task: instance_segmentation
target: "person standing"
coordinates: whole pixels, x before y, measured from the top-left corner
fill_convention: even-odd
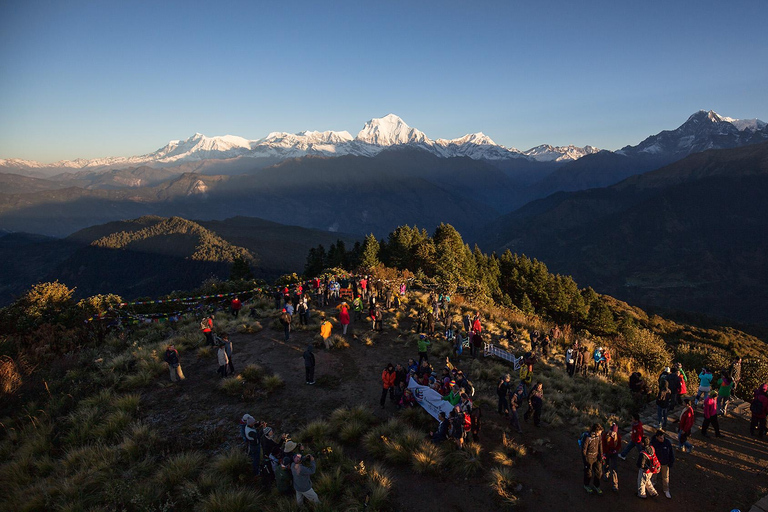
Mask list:
[[[660,477],[664,494],[668,499],[672,499],[669,488],[669,474],[671,466],[674,464],[674,450],[671,442],[667,439],[663,430],[658,430],[655,435],[651,443],[661,467],[660,470]]]
[[[229,362],[224,344],[219,344],[218,349],[217,355],[219,367],[218,372],[221,378],[224,378],[228,375],[227,370]]]
[[[754,398],[750,405],[751,416],[750,425],[750,435],[762,438],[766,435],[766,418],[768,411],[768,383],[764,383],[754,391]]]
[[[644,434],[643,424],[638,413],[632,413],[633,420],[631,425],[630,440],[626,447],[621,452],[618,456],[620,459],[625,460],[630,451],[637,446],[639,451],[642,451],[642,441]]]
[[[518,408],[522,405],[524,398],[524,388],[522,382],[511,395],[510,402],[510,427],[522,435],[523,432],[519,423]]]
[[[344,301],[338,306],[339,310],[339,320],[342,326],[342,334],[346,335],[348,327],[350,323],[349,307],[346,301]]]
[[[575,372],[576,364],[576,354],[577,350],[574,344],[574,346],[568,348],[566,352],[565,358],[567,374],[572,378],[573,378]]]
[[[393,364],[389,363],[381,373],[382,389],[380,404],[381,408],[385,407],[387,393],[389,393],[391,400],[394,400],[394,388],[396,377],[395,369]]]
[[[718,418],[718,411],[716,399],[717,395],[717,391],[712,391],[705,401],[703,406],[704,420],[701,429],[702,436],[707,437],[707,431],[710,424],[714,427],[716,437],[723,437],[720,432]]]
[[[232,317],[237,318],[241,309],[242,309],[242,303],[239,297],[235,296],[231,303],[230,308],[231,306]]]
[[[362,318],[363,307],[363,303],[360,296],[356,296],[353,302],[354,321],[359,322]]]
[[[535,427],[541,427],[541,414],[543,406],[543,382],[537,382],[530,393],[528,400],[529,407],[524,415],[524,419],[527,420],[532,414]]]
[[[296,491],[296,498],[298,506],[302,504],[305,498],[314,503],[320,504],[319,497],[313,489],[310,477],[316,470],[316,464],[313,455],[306,455],[303,457],[299,454],[295,454],[293,461],[292,470],[294,490]],[[302,464],[304,462],[310,462],[308,467]]]
[[[638,490],[637,496],[644,499],[649,495],[652,497],[659,495],[652,482],[652,477],[660,471],[660,465],[657,457],[649,439],[644,436],[641,441],[642,449],[638,457],[637,466],[639,468],[637,484]]]
[[[315,357],[313,352],[313,348],[312,344],[309,344],[303,354],[303,356],[305,367],[306,384],[310,385],[315,384],[314,376],[315,368]]]
[[[419,365],[424,361],[428,361],[428,356],[427,352],[430,342],[424,334],[419,334],[419,340],[417,346],[418,353],[419,357]]]
[[[667,422],[668,409],[670,404],[671,396],[671,392],[669,388],[669,382],[665,379],[659,381],[660,389],[656,399],[657,410],[658,428],[661,429],[666,428]]]
[[[698,405],[698,401],[705,399],[709,394],[711,390],[711,383],[713,378],[713,374],[705,367],[703,367],[699,376],[699,380],[700,384],[698,388],[696,396],[694,401],[694,405]]]
[[[170,380],[174,382],[186,379],[185,378],[181,368],[179,359],[178,352],[173,344],[169,344],[167,348],[164,360],[168,363],[170,375]]]
[[[585,438],[582,444],[582,457],[584,469],[584,474],[583,481],[585,490],[590,494],[595,493],[602,495],[600,487],[600,480],[602,471],[603,457],[603,446],[601,436],[602,426],[598,424],[594,424],[590,430],[589,437]]]
[[[733,383],[733,391],[737,390],[741,377],[742,358],[740,357],[733,361],[729,373],[730,378]]]
[[[501,376],[497,386],[498,408],[498,415],[509,415],[509,402],[510,382],[511,378],[509,374]]]
[[[618,432],[618,425],[613,423],[610,430],[604,433],[602,438],[603,448],[606,464],[608,469],[605,473],[605,480],[612,482],[612,490],[616,492],[619,490],[617,469],[618,465],[618,455],[622,445],[621,436]]]
[[[282,312],[279,318],[279,321],[282,325],[284,329],[284,340],[289,342],[291,326],[292,318],[291,314],[288,312],[287,308],[283,308]]]
[[[687,451],[689,453],[693,450],[693,445],[688,441],[695,419],[695,414],[689,398],[684,398],[684,409],[680,416],[678,430],[678,446],[683,452]]]
[[[228,368],[228,374],[234,374],[234,367],[232,359],[232,343],[229,339],[228,333],[223,333],[221,339],[221,341],[224,347],[225,351],[227,355],[228,363],[227,362]]]
[[[717,383],[718,386],[717,399],[718,414],[725,416],[727,416],[727,408],[734,387],[734,383],[731,379],[726,371],[723,371],[720,378]]]
[[[324,343],[326,350],[329,350],[331,345],[330,338],[332,329],[332,325],[323,315],[323,318],[320,327],[320,333]]]
[[[679,370],[675,365],[671,370],[667,377],[667,381],[669,385],[670,397],[668,407],[668,412],[672,412],[680,399],[681,389],[681,383]]]
[[[215,346],[213,335],[213,322],[215,317],[212,313],[210,316],[204,318],[201,323],[201,330],[205,337],[207,345],[211,346]]]

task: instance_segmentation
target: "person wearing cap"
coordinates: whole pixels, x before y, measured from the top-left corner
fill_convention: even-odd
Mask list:
[[[618,457],[622,444],[622,440],[621,436],[618,432],[618,425],[614,422],[609,430],[603,433],[602,441],[603,445],[603,452],[607,468],[604,475],[605,480],[611,482],[613,491],[618,491],[618,475],[617,471],[618,463]]]
[[[665,431],[660,429],[655,434],[651,442],[651,444],[661,465],[661,470],[659,475],[662,485],[663,492],[668,499],[672,499],[669,488],[669,472],[672,465],[674,464],[675,456],[673,447],[670,441],[666,438]]]
[[[287,309],[290,305],[286,305],[286,308],[283,308],[281,314],[279,318],[279,322],[281,323],[284,328],[284,338],[286,342],[289,341],[290,333],[290,329],[292,320],[292,316]]]
[[[251,459],[253,473],[255,481],[258,485],[260,479],[262,454],[260,441],[261,439],[261,425],[253,417],[248,416],[244,433],[244,436],[248,445],[248,454]]]
[[[298,505],[302,504],[305,498],[314,503],[320,504],[319,496],[312,488],[310,476],[315,473],[316,469],[315,458],[311,455],[307,455],[303,457],[299,454],[296,454],[293,459],[292,470],[294,491],[296,492],[296,500]],[[308,462],[308,466],[303,465]]]

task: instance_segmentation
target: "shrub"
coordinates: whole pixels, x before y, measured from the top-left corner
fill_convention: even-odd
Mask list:
[[[132,416],[128,413],[122,410],[118,410],[107,415],[94,431],[96,439],[112,442],[122,434],[124,430],[132,420]]]
[[[650,372],[655,373],[668,364],[671,360],[671,353],[667,350],[665,342],[659,336],[648,330],[631,326],[624,329],[621,336],[618,336],[614,342],[621,355],[633,359],[636,363]]]
[[[130,459],[137,460],[143,456],[154,452],[159,442],[159,436],[157,432],[139,421],[133,421],[125,430],[123,436],[123,440],[119,448],[124,451]]]
[[[138,413],[140,401],[140,394],[126,394],[113,399],[111,405],[116,409],[132,415]]]
[[[231,489],[217,490],[205,497],[200,505],[200,509],[205,512],[229,512],[233,511],[244,512],[260,512],[263,508],[264,502],[264,498],[262,494],[251,489],[233,488]]]
[[[231,396],[239,396],[242,394],[244,381],[241,375],[238,375],[232,378],[226,378],[219,381],[218,387],[228,395]]]
[[[345,479],[340,467],[337,467],[332,470],[324,472],[313,481],[313,487],[319,495],[332,500],[339,498],[343,493],[345,489]]]
[[[444,461],[444,454],[440,447],[430,442],[425,442],[413,453],[412,460],[413,471],[419,474],[430,473],[434,474],[438,473]]]
[[[465,445],[464,450],[456,450],[449,453],[445,459],[446,464],[453,474],[457,476],[465,479],[477,474],[483,469],[480,458],[482,449],[478,443],[469,443]]]
[[[494,492],[498,500],[505,505],[516,505],[518,502],[518,497],[513,494],[513,492],[515,485],[511,468],[493,468],[489,473],[489,483],[490,487]]]
[[[310,443],[321,444],[327,441],[330,435],[331,430],[331,426],[329,422],[322,419],[318,419],[307,424],[295,436],[298,440],[304,443]]]
[[[262,386],[269,394],[284,386],[284,382],[280,376],[276,374],[274,374],[264,378],[262,381]]]
[[[259,365],[255,364],[249,364],[241,371],[240,375],[246,382],[259,384],[266,373],[265,370]]]
[[[195,451],[190,451],[171,455],[161,466],[156,473],[156,480],[162,485],[165,490],[171,490],[183,483],[189,481],[194,480],[198,473],[202,470],[206,457],[203,453]]]
[[[346,443],[357,443],[367,428],[367,424],[364,422],[357,419],[350,419],[341,426],[341,428],[337,430],[339,439]]]
[[[333,341],[333,345],[332,346],[337,349],[345,349],[350,347],[349,343],[347,341],[343,336],[337,334],[332,336]]]
[[[251,465],[247,455],[240,449],[236,448],[232,448],[227,451],[219,454],[213,459],[209,466],[211,471],[216,475],[221,476],[227,486],[235,484],[242,483],[250,473]]]
[[[214,352],[213,347],[209,346],[202,346],[204,347],[199,347],[197,353],[197,357],[200,359],[210,359],[214,357]]]

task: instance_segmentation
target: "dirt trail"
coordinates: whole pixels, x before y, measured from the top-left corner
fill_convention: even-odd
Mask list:
[[[396,332],[368,333],[369,323],[354,324],[348,337],[351,348],[327,351],[316,349],[316,386],[305,385],[302,353],[315,334],[316,330],[292,332],[289,342],[283,342],[283,333],[267,328],[256,334],[232,334],[235,368],[239,371],[248,364],[257,363],[284,378],[285,386],[269,397],[246,401],[225,395],[218,387],[215,359],[198,360],[193,352],[182,353],[181,362],[187,380],[174,386],[163,379],[143,396],[145,418],[167,436],[188,447],[204,446],[216,441],[221,448],[239,444],[237,421],[246,412],[266,420],[280,432],[294,432],[307,422],[326,415],[339,406],[364,404],[381,420],[397,414],[391,404],[382,410],[379,405],[381,371],[387,362],[404,363],[416,354],[416,346],[395,342]],[[517,510],[544,511],[645,511],[649,509],[665,511],[728,512],[735,508],[746,512],[757,499],[768,491],[768,470],[756,473],[768,464],[768,443],[755,441],[748,433],[748,423],[739,418],[725,418],[721,422],[724,439],[704,439],[695,431],[691,439],[696,448],[692,454],[676,452],[677,460],[671,471],[671,501],[663,496],[643,501],[635,496],[637,470],[635,466],[636,450],[619,466],[620,491],[614,494],[606,484],[602,497],[587,495],[582,486],[582,468],[579,449],[574,436],[565,428],[523,426],[525,434],[512,436],[529,447],[529,454],[516,465],[513,471],[523,488],[518,495],[523,499]],[[500,510],[482,476],[467,481],[453,477],[426,477],[417,475],[402,467],[392,467],[396,482],[393,489],[395,509],[404,512],[420,512],[437,508],[453,512]],[[489,453],[499,446],[507,424],[492,410],[485,410],[482,438],[485,465],[490,469]],[[373,346],[367,347],[354,334],[372,336]]]

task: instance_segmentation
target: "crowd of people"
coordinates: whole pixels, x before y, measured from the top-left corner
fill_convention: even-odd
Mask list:
[[[639,498],[656,497],[661,492],[670,499],[670,470],[675,461],[675,450],[689,454],[694,448],[691,439],[697,414],[704,416],[699,435],[707,438],[711,427],[716,438],[722,438],[718,417],[726,416],[730,401],[741,380],[741,360],[737,358],[729,368],[714,372],[703,367],[698,375],[698,388],[690,390],[688,375],[680,362],[665,368],[657,378],[655,400],[656,412],[653,436],[646,436],[639,412],[647,403],[653,389],[639,371],[629,377],[629,390],[636,406],[626,444],[615,422],[606,429],[596,423],[579,438],[583,465],[583,486],[589,494],[602,494],[601,479],[609,482],[613,492],[619,489],[619,461],[625,461],[637,447],[637,479],[634,483]],[[380,407],[385,410],[388,403],[397,410],[415,407],[418,401],[409,387],[411,381],[436,391],[450,406],[450,412],[439,412],[437,426],[426,437],[434,443],[453,442],[459,450],[467,443],[479,441],[482,415],[473,398],[475,390],[469,378],[457,367],[466,348],[476,358],[483,345],[483,327],[480,312],[461,314],[452,306],[450,294],[432,292],[418,308],[413,327],[419,335],[416,353],[404,363],[389,363],[382,369]],[[335,308],[343,336],[348,334],[350,325],[369,321],[372,331],[382,330],[383,311],[398,308],[407,285],[390,283],[365,276],[338,278],[328,276],[275,291],[273,295],[286,340],[290,340],[291,326],[297,314],[303,326],[309,323],[312,309]],[[312,488],[311,476],[316,470],[315,458],[286,434],[277,437],[271,427],[247,414],[241,420],[241,434],[251,460],[256,481],[267,488],[273,485],[282,494],[294,493],[298,503],[306,499],[319,504],[319,498]],[[535,427],[543,426],[544,389],[541,381],[534,383],[534,370],[539,354],[547,359],[563,341],[562,331],[556,325],[547,333],[529,330],[530,350],[522,356],[518,372],[501,375],[497,384],[498,414],[506,418],[512,431],[522,433],[519,410],[527,406],[522,420],[532,419]],[[565,368],[569,377],[610,374],[612,354],[608,347],[598,346],[591,349],[577,340],[565,350]],[[218,373],[222,378],[234,372],[231,343],[226,334],[216,335],[214,327],[215,316],[211,314],[203,319],[200,328],[208,344],[217,349]],[[751,398],[750,434],[761,438],[765,437],[768,408],[768,386],[767,382],[758,387]],[[438,336],[452,343],[452,354],[435,367],[430,363],[430,347]],[[315,348],[310,342],[303,354],[306,384],[315,385]],[[172,381],[184,379],[176,349],[171,344],[165,354]],[[332,324],[320,310],[320,337],[326,350],[332,347]],[[230,313],[237,318],[242,307],[241,299],[235,298],[230,306]],[[668,429],[672,412],[677,418],[676,443]],[[505,336],[512,342],[523,343],[519,333],[508,331]]]

